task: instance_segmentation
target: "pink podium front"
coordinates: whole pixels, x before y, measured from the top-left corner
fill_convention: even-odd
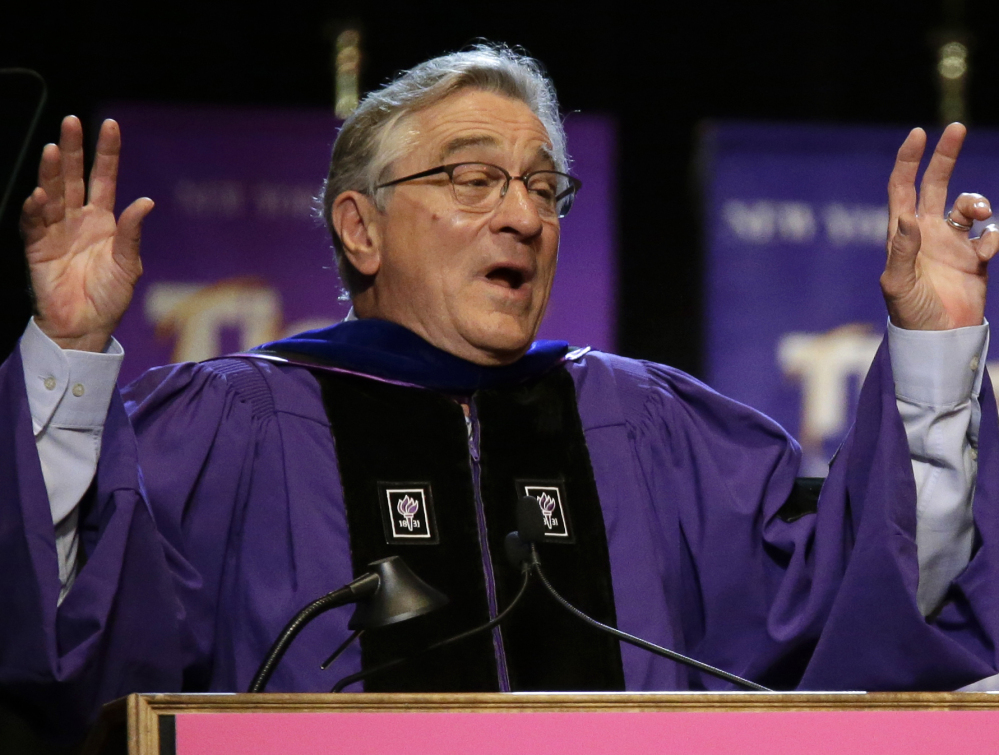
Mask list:
[[[204,755],[222,753],[256,755],[341,753],[353,755],[438,755],[454,753],[540,755],[580,755],[688,753],[694,755],[787,755],[805,753],[812,755],[971,755],[999,753],[999,696],[983,693],[901,693],[533,694],[311,694],[133,695],[108,705],[84,752],[88,755]]]

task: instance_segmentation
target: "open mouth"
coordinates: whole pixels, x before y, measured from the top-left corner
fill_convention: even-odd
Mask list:
[[[499,267],[487,273],[486,278],[493,283],[499,285],[512,289],[518,289],[525,283],[525,276],[522,271],[508,267]]]

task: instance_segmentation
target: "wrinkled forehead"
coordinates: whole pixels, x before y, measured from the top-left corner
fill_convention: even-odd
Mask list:
[[[405,125],[410,149],[423,160],[439,164],[467,159],[473,160],[506,157],[535,164],[539,167],[549,167],[555,164],[552,143],[546,128],[542,122],[525,102],[504,95],[475,89],[466,89],[452,94],[440,101],[413,114]]]
[[[441,163],[451,162],[456,156],[495,152],[500,153],[504,152],[505,145],[493,135],[486,133],[458,135],[442,144],[435,158]],[[551,168],[555,163],[552,146],[548,142],[536,145],[532,148],[528,145],[527,156],[535,163],[539,163]]]

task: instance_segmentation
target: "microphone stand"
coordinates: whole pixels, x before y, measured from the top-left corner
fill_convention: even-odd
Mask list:
[[[299,611],[285,627],[274,642],[265,659],[256,673],[247,691],[252,693],[263,691],[279,662],[297,635],[313,618],[329,610],[364,598],[373,594],[380,587],[380,578],[376,574],[368,573],[346,586],[325,595],[309,604]],[[340,650],[346,647],[348,640]],[[353,634],[349,640],[355,639]]]
[[[16,158],[12,172],[7,182],[0,200],[0,222],[2,222],[13,188],[47,100],[48,90],[45,80],[37,71],[29,68],[0,68],[0,75],[20,75],[34,78],[39,82],[41,89],[38,100],[25,137]]]
[[[691,666],[703,672],[734,684],[748,690],[769,692],[773,690],[761,685],[684,655],[649,642],[602,623],[588,616],[567,601],[556,591],[542,571],[535,544],[530,544],[530,559],[525,561],[524,568],[530,570],[529,573],[536,573],[540,581],[553,598],[565,609],[582,621],[595,628],[610,634],[622,641],[677,662]]]
[[[517,593],[509,605],[493,619],[484,624],[433,644],[411,655],[394,659],[379,665],[342,678],[334,686],[330,692],[340,692],[348,686],[376,674],[404,663],[421,657],[433,651],[480,633],[490,630],[502,622],[518,604],[525,593],[531,579],[532,572],[526,564],[522,567],[523,575],[523,580]]]
[[[281,631],[252,680],[248,692],[262,692],[275,668],[295,638],[307,624],[319,615],[334,608],[351,603],[358,604],[347,628],[355,631],[323,664],[323,669],[334,661],[364,630],[384,626],[411,619],[443,606],[449,601],[447,597],[421,580],[398,555],[370,562],[371,571],[362,575],[349,584],[310,603],[298,612]]]

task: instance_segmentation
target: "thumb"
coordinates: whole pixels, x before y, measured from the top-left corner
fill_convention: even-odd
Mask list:
[[[118,219],[117,230],[112,248],[112,254],[116,261],[124,267],[140,266],[139,253],[142,223],[154,207],[154,202],[150,199],[145,197],[136,200],[123,211]]]
[[[888,254],[884,273],[881,278],[882,289],[886,297],[893,298],[903,295],[913,288],[916,278],[915,263],[921,244],[921,235],[918,222],[912,214],[899,215],[896,231],[892,236],[888,245]]]

